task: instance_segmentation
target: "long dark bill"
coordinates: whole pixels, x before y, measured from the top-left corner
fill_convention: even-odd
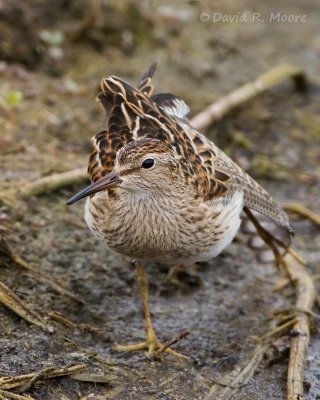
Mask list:
[[[81,199],[93,194],[104,190],[114,186],[122,182],[120,178],[119,177],[119,173],[115,172],[110,172],[110,173],[100,179],[78,193],[69,199],[66,204],[70,205],[76,202]]]

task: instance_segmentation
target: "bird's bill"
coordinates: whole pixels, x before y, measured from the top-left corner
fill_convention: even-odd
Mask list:
[[[70,205],[76,202],[81,199],[101,191],[105,190],[114,186],[122,182],[119,176],[119,172],[110,172],[110,173],[100,179],[84,189],[72,197],[67,201],[67,205]]]

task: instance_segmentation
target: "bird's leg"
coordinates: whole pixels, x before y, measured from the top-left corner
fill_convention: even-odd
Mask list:
[[[178,288],[183,290],[190,289],[190,287],[199,287],[203,286],[203,282],[200,276],[197,272],[197,265],[189,266],[187,267],[183,265],[177,265],[171,266],[167,275],[168,282]]]
[[[170,268],[167,274],[167,278],[169,282],[170,283],[176,286],[179,286],[180,282],[179,283],[178,275],[180,271],[181,267],[181,265],[175,265],[171,267]]]
[[[283,255],[281,254],[280,249],[281,248],[285,249],[285,253],[290,250],[282,242],[276,238],[261,225],[256,217],[252,213],[248,208],[244,210],[248,217],[255,227],[259,235],[264,241],[272,250],[274,254],[275,260],[277,267],[282,267],[289,277],[291,277],[287,270],[287,265]]]
[[[153,355],[165,346],[159,341],[152,324],[149,303],[149,284],[147,276],[140,262],[135,262],[136,268],[136,272],[137,282],[139,287],[142,300],[143,304],[145,320],[146,324],[146,341],[141,343],[130,345],[120,345],[116,346],[116,350],[121,351],[128,351],[147,350],[150,355]],[[187,357],[167,347],[164,351],[175,356],[182,358],[187,358]]]
[[[148,352],[153,353],[159,345],[159,341],[156,334],[152,324],[151,317],[149,302],[149,284],[147,276],[140,262],[136,262],[136,273],[137,281],[139,288],[143,305],[145,321],[146,325],[146,334],[147,336],[146,345],[148,345]]]

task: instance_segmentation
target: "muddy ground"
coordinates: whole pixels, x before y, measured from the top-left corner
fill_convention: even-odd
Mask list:
[[[247,103],[210,128],[206,134],[227,152],[272,193],[280,203],[299,202],[320,213],[320,81],[320,50],[319,9],[317,0],[258,3],[252,0],[215,2],[162,2],[101,2],[100,13],[87,30],[79,27],[96,2],[17,2],[13,12],[9,4],[1,4],[0,73],[0,99],[1,190],[7,190],[46,175],[86,166],[89,152],[89,138],[104,127],[104,116],[94,100],[101,78],[113,73],[135,83],[146,67],[155,59],[162,61],[154,80],[157,91],[171,91],[185,99],[194,115],[216,99],[282,62],[288,62],[301,67],[306,73],[310,83],[308,93],[297,93],[290,80]],[[22,392],[36,399],[155,399],[186,400],[203,399],[215,381],[223,381],[225,375],[249,356],[259,337],[273,327],[272,315],[294,304],[293,290],[289,287],[279,292],[272,291],[282,275],[273,264],[260,264],[242,234],[221,256],[207,264],[191,269],[180,276],[182,286],[177,288],[168,282],[166,268],[151,264],[145,266],[151,282],[151,306],[155,327],[164,342],[188,328],[192,333],[174,347],[191,358],[183,363],[164,354],[159,361],[149,360],[145,354],[124,354],[113,351],[114,344],[139,342],[145,337],[141,305],[132,267],[128,260],[109,251],[91,235],[83,220],[83,204],[66,207],[66,200],[83,186],[76,186],[24,200],[17,198],[15,207],[3,205],[0,211],[1,232],[13,250],[35,268],[61,284],[79,298],[80,302],[58,292],[14,263],[3,262],[1,266],[1,281],[14,291],[26,304],[39,313],[55,331],[50,333],[25,321],[4,307],[0,306],[0,376],[12,376],[37,371],[47,367],[65,367],[85,363],[88,382],[65,377],[37,381]],[[267,355],[249,383],[239,389],[234,399],[285,399],[289,338],[285,335]],[[311,222],[293,217],[292,222],[296,232],[294,246],[307,261],[309,270],[319,279],[320,249],[320,231]],[[306,400],[320,399],[320,336],[315,326],[306,366]],[[283,15],[306,15],[305,19],[294,22],[270,21],[271,16],[279,12]],[[213,22],[214,12],[226,15],[244,15],[244,21]],[[74,324],[66,325],[51,317],[54,310]],[[261,21],[253,21],[253,13],[260,13]],[[98,374],[101,382],[93,382],[92,374]]]

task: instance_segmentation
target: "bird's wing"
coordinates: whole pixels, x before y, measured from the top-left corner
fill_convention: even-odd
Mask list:
[[[163,110],[169,115],[178,119],[181,120],[187,121],[188,116],[190,109],[188,105],[180,98],[170,93],[158,93],[160,94],[153,95],[150,99],[154,102]]]
[[[279,226],[283,228],[287,231],[289,238],[293,232],[287,215],[282,208],[278,206],[269,193],[244,171],[220,149],[203,135],[188,125],[187,124],[183,127],[193,142],[201,159],[202,164],[206,167],[208,176],[212,180],[216,182],[225,189],[217,194],[215,190],[216,185],[212,184],[208,187],[207,199],[214,199],[219,196],[231,197],[234,192],[239,190],[243,192],[243,198],[244,206],[256,211],[269,218]]]
[[[215,169],[221,171],[230,176],[230,181],[229,186],[231,191],[242,189],[243,190],[244,196],[244,206],[256,211],[271,219],[273,221],[279,226],[287,229],[290,234],[292,234],[293,230],[291,226],[287,215],[281,207],[275,202],[270,194],[258,183],[246,173],[234,162],[225,154],[220,149],[215,146],[215,150],[217,154],[216,158],[213,162]]]
[[[163,110],[174,118],[185,133],[192,143],[193,148],[199,156],[196,161],[201,163],[197,171],[198,177],[202,177],[202,181],[203,195],[205,200],[216,199],[223,196],[227,202],[237,190],[243,192],[243,198],[244,206],[256,211],[269,218],[289,233],[289,237],[293,232],[288,217],[282,208],[278,206],[269,193],[252,178],[246,173],[221,150],[212,142],[199,132],[192,128],[187,118],[190,109],[186,103],[176,96],[166,93],[152,96],[152,100],[156,102]],[[189,148],[188,153],[194,158],[190,161],[194,163],[196,159],[191,153]],[[178,132],[181,138],[181,133],[178,128]]]

